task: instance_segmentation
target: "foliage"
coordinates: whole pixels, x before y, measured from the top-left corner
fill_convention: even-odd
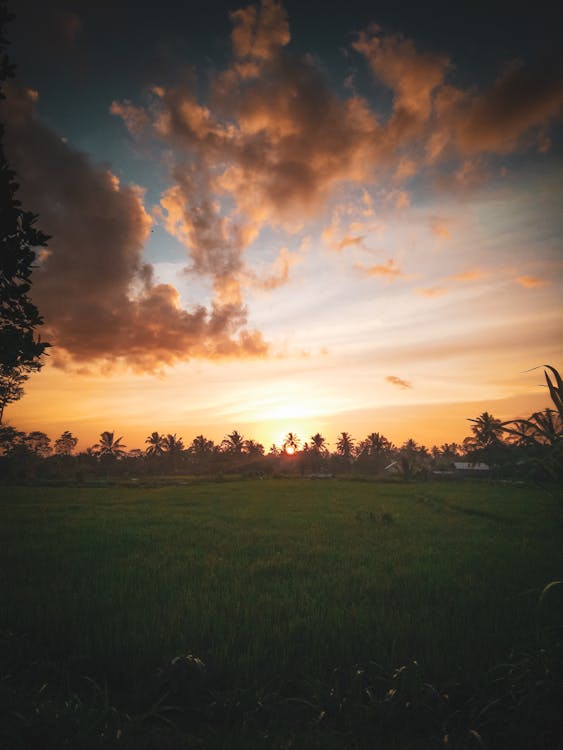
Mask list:
[[[59,438],[56,439],[54,445],[54,450],[57,455],[61,455],[70,456],[76,447],[78,440],[70,431],[64,431]]]
[[[35,258],[35,248],[46,246],[49,237],[35,227],[37,216],[21,207],[21,203],[16,197],[18,186],[15,173],[9,166],[3,147],[4,126],[0,122],[0,422],[5,406],[23,395],[23,384],[30,372],[38,370],[42,365],[41,358],[49,344],[42,342],[39,336],[35,337],[35,331],[44,321],[29,296],[32,271]],[[2,3],[0,9],[0,99],[6,98],[1,84],[14,74],[14,66],[10,63],[5,51],[7,41],[4,35],[4,26],[13,18]]]
[[[160,434],[156,431],[154,431],[145,439],[145,443],[149,445],[146,449],[146,454],[149,455],[158,456],[163,455],[166,449],[166,445],[165,436]]]
[[[126,446],[121,443],[123,437],[115,438],[114,436],[114,432],[105,431],[101,433],[99,443],[94,446],[94,449],[98,456],[102,458],[110,458],[114,459],[122,457],[125,453]]]

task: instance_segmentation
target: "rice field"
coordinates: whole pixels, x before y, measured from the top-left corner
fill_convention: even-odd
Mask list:
[[[0,492],[0,632],[20,634],[39,646],[45,658],[71,666],[122,693],[180,654],[193,654],[203,660],[218,689],[233,690],[329,681],[335,669],[353,670],[372,661],[389,672],[416,659],[433,685],[458,679],[477,688],[510,652],[530,649],[538,632],[538,596],[547,583],[561,577],[561,508],[554,496],[535,488],[475,482],[376,483],[345,480],[316,481],[275,479],[259,481],[189,482],[163,487],[1,487]]]

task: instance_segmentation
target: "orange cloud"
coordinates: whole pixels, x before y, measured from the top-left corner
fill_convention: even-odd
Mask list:
[[[147,113],[143,108],[134,106],[128,99],[123,102],[113,101],[110,107],[110,113],[121,117],[125,123],[128,129],[133,135],[138,136],[142,134],[149,125],[150,121]]]
[[[265,291],[270,291],[289,283],[291,269],[303,259],[300,253],[290,251],[284,247],[281,250],[273,265],[272,272],[264,278],[260,278],[254,273],[247,272],[247,278],[250,284]]]
[[[235,58],[253,58],[260,61],[268,61],[275,57],[281,48],[289,43],[290,39],[289,27],[285,10],[281,4],[272,0],[263,0],[258,10],[253,5],[231,13],[231,18],[234,24],[232,35],[232,42]]]
[[[207,101],[198,100],[196,79],[169,87],[153,86],[150,103],[144,109],[126,101],[112,104],[111,111],[122,118],[132,133],[139,137],[148,122],[166,149],[172,185],[163,193],[156,215],[188,248],[195,272],[212,276],[216,292],[223,301],[242,301],[240,284],[245,272],[244,254],[266,224],[293,233],[302,230],[305,221],[320,214],[343,184],[370,184],[386,176],[395,183],[410,179],[418,170],[435,167],[443,158],[454,160],[447,176],[436,177],[436,183],[448,189],[471,190],[490,176],[481,152],[516,147],[514,137],[557,116],[558,84],[551,78],[534,98],[525,73],[513,70],[484,92],[466,91],[445,82],[452,64],[446,55],[418,51],[413,41],[398,34],[385,35],[376,25],[359,34],[352,47],[365,58],[377,80],[393,91],[392,117],[382,118],[359,95],[336,96],[323,72],[311,56],[296,55],[287,49],[290,33],[286,12],[279,2],[264,0],[232,12],[232,58],[227,66],[211,76]],[[323,235],[329,246],[339,250],[359,244],[366,231],[342,232],[331,225]],[[409,193],[398,186],[383,197],[399,211],[409,206]],[[374,211],[370,194],[363,192],[363,216],[372,216]],[[432,230],[438,237],[448,238],[449,227],[435,223]],[[519,103],[516,93],[523,90],[534,115]],[[498,97],[508,106],[509,114],[495,105]],[[477,148],[479,132],[484,134],[483,149]]]
[[[369,31],[360,33],[357,40],[353,45],[354,49],[365,56],[374,75],[394,92],[394,121],[392,127],[408,130],[411,126],[428,119],[432,109],[432,95],[435,89],[443,83],[446,72],[450,64],[447,56],[430,53],[421,53],[417,51],[412,41],[399,34],[394,34],[386,37],[382,35],[379,27],[373,25]]]
[[[268,348],[259,332],[244,330],[246,311],[242,305],[217,299],[209,310],[199,305],[190,310],[181,309],[177,290],[170,285],[154,283],[152,267],[142,262],[142,250],[152,222],[143,205],[143,194],[139,188],[122,185],[108,170],[93,166],[87,157],[71,148],[34,116],[34,97],[13,87],[8,87],[8,96],[1,108],[6,127],[5,141],[21,183],[19,195],[26,206],[41,216],[41,229],[53,237],[34,275],[33,298],[45,318],[45,338],[54,344],[51,360],[62,365],[111,363],[122,362],[141,370],[152,370],[192,357],[263,356]]]
[[[393,385],[398,387],[402,389],[411,389],[412,385],[410,382],[393,375],[388,375],[390,376],[386,376],[385,380]]]
[[[452,281],[461,282],[471,282],[476,281],[484,277],[484,272],[479,269],[469,270],[452,275],[447,278]]]
[[[406,275],[396,266],[394,259],[388,259],[384,264],[377,264],[369,267],[358,265],[356,267],[363,271],[366,276],[377,276],[386,278],[389,281],[393,281]]]
[[[432,234],[442,239],[448,240],[451,239],[451,233],[449,223],[445,220],[441,219],[437,217],[432,217],[430,220],[430,227]]]
[[[358,236],[346,236],[341,239],[338,243],[336,247],[337,251],[341,251],[347,247],[356,247],[361,246],[364,240],[363,234]]]
[[[534,276],[524,275],[516,278],[516,282],[525,288],[529,289],[542,287],[550,284],[550,281]]]
[[[417,289],[416,292],[421,296],[431,298],[435,297],[442,296],[448,293],[448,291],[445,287],[433,286],[435,287]]]

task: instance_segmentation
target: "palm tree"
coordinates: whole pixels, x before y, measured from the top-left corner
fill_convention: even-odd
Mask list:
[[[222,442],[222,445],[225,452],[239,454],[243,453],[244,441],[244,436],[240,434],[237,430],[234,430],[233,433],[227,435]]]
[[[349,460],[351,459],[354,446],[354,442],[352,436],[347,432],[341,432],[338,440],[336,446],[338,454],[343,457]]]
[[[202,455],[207,454],[212,452],[214,447],[214,441],[206,438],[202,435],[197,435],[193,440],[190,447],[191,451],[196,455]]]
[[[544,369],[544,374],[551,397],[561,419],[563,419],[563,381],[557,369],[550,365],[545,365],[543,366],[552,372],[554,380],[553,383],[547,372]]]
[[[378,457],[391,451],[391,443],[384,435],[377,432],[371,432],[366,438],[364,442],[365,449],[367,450],[367,454],[371,457]]]
[[[184,446],[182,437],[177,437],[175,432],[174,434],[167,434],[167,436],[163,438],[163,447],[165,452],[170,455],[174,455],[179,453],[184,450]]]
[[[500,420],[495,418],[487,412],[485,412],[475,419],[469,419],[473,424],[471,428],[473,435],[465,443],[477,450],[485,450],[497,447],[502,444],[502,434],[504,430],[505,423]]]
[[[256,441],[252,439],[244,440],[244,449],[247,454],[251,456],[264,456],[264,446]]]
[[[114,438],[114,432],[105,431],[100,434],[100,441],[93,447],[99,457],[120,458],[126,453],[126,446],[121,443],[122,437]]]
[[[563,420],[557,411],[550,409],[546,409],[542,412],[536,412],[527,419],[522,419],[514,420],[505,424],[504,430],[515,439],[516,444],[522,446],[540,444],[553,446],[563,439]]]
[[[317,433],[310,437],[311,443],[309,447],[310,451],[316,453],[320,455],[327,455],[328,451],[328,447],[326,439],[319,433]]]
[[[300,443],[300,439],[292,432],[288,432],[284,440],[283,445],[284,450],[287,455],[293,455],[298,449]]]
[[[163,454],[166,448],[165,437],[166,436],[162,435],[155,431],[148,436],[145,441],[148,445],[146,449],[146,454],[149,455],[159,456]]]

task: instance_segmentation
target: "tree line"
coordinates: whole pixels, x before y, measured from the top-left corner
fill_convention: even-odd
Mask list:
[[[265,476],[278,473],[319,476],[335,474],[380,475],[391,473],[407,478],[425,478],[434,472],[449,475],[455,462],[486,463],[495,476],[556,480],[563,478],[563,384],[558,370],[546,365],[545,377],[554,407],[532,414],[529,418],[501,421],[487,411],[469,421],[471,434],[460,444],[454,442],[428,448],[411,438],[398,447],[381,432],[372,432],[358,442],[348,431],[340,432],[332,451],[324,435],[318,432],[303,442],[295,432],[288,432],[281,445],[272,444],[267,450],[261,443],[234,430],[217,443],[201,434],[186,443],[181,435],[153,431],[146,437],[144,449],[127,449],[123,437],[110,430],[102,432],[97,443],[80,452],[75,451],[79,440],[68,430],[53,441],[42,431],[22,432],[11,426],[0,426],[0,474],[9,481],[33,479],[86,479],[90,477],[123,477],[175,475],[201,475],[220,476],[231,473],[252,476]]]

